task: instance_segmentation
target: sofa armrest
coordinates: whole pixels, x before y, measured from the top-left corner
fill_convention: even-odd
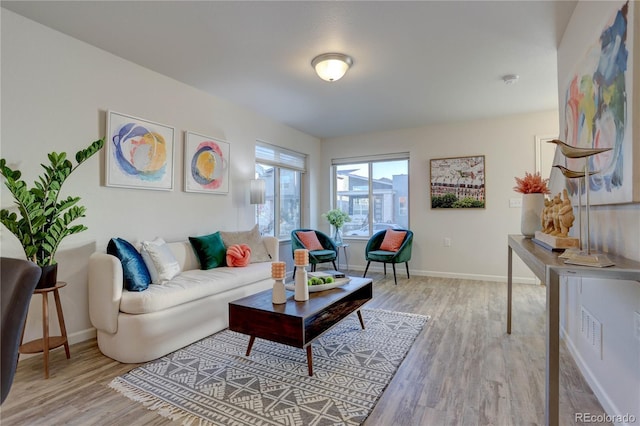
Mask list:
[[[123,289],[123,274],[121,262],[114,256],[104,253],[96,252],[91,255],[89,261],[89,275],[88,282],[89,304],[89,314],[92,325],[97,329],[112,334],[117,332],[118,316]]]
[[[279,241],[276,237],[270,236],[263,236],[262,238],[267,250],[271,257],[271,261],[279,261]]]

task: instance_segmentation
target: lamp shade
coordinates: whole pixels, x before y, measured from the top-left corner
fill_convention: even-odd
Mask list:
[[[331,82],[336,81],[343,77],[353,63],[353,59],[346,55],[339,53],[328,53],[317,56],[313,59],[311,63],[317,74],[323,80]]]
[[[265,180],[261,179],[253,179],[250,183],[250,204],[265,204],[265,188],[266,190]]]

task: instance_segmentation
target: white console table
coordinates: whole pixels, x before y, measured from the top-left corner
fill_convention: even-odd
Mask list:
[[[616,265],[609,267],[603,268],[572,265],[564,263],[564,259],[558,257],[560,253],[547,250],[534,243],[530,238],[526,238],[520,235],[508,235],[508,272],[507,333],[511,335],[512,301],[512,255],[514,251],[546,286],[546,347],[545,388],[545,425],[555,426],[559,425],[559,349],[560,339],[559,335],[560,305],[560,276],[565,275],[571,276],[640,281],[640,262],[633,261],[622,257],[607,255]]]

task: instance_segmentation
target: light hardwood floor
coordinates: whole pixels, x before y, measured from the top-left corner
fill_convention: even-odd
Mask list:
[[[366,307],[430,315],[429,321],[366,422],[364,426],[473,425],[538,425],[543,423],[544,397],[544,321],[545,287],[532,285],[514,285],[513,325],[511,335],[506,334],[506,283],[422,277],[412,277],[409,281],[400,271],[396,287],[392,275],[369,274],[374,280],[374,298]],[[49,380],[43,380],[42,360],[40,356],[21,361],[10,394],[0,409],[1,426],[23,425],[168,425],[172,422],[111,390],[108,386],[111,379],[132,369],[137,364],[121,364],[101,355],[94,339],[71,346],[71,360],[66,360],[64,350],[56,349],[51,355]],[[563,346],[561,360],[561,425],[575,425],[575,413],[603,414],[603,410]]]

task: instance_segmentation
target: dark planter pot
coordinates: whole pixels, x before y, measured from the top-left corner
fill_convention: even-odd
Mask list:
[[[42,273],[39,281],[36,287],[38,289],[49,288],[55,286],[57,281],[57,277],[58,263],[55,264],[41,267]]]

